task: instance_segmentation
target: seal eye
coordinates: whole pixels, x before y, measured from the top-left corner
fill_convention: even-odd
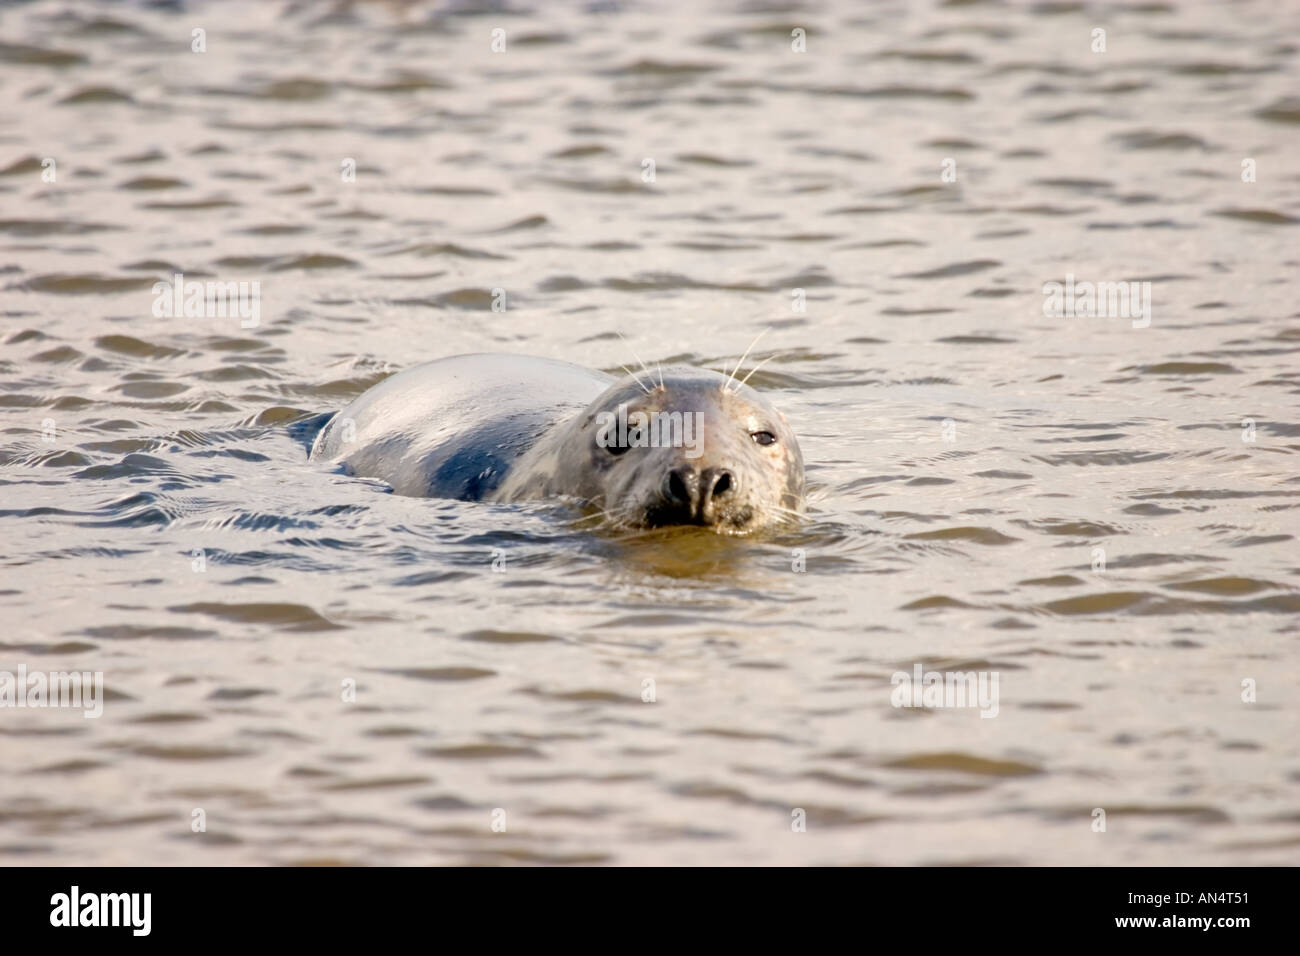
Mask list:
[[[609,444],[605,446],[606,451],[613,456],[620,456],[626,453],[629,449],[630,445]]]
[[[776,443],[776,437],[773,433],[766,431],[758,431],[750,434],[756,443],[762,446],[768,446]]]

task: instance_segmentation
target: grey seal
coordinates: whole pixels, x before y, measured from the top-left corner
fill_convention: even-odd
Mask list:
[[[713,370],[679,365],[618,378],[571,363],[524,355],[474,353],[435,360],[399,373],[375,385],[334,416],[316,437],[310,459],[340,466],[347,474],[380,479],[400,495],[508,502],[567,497],[596,510],[615,526],[632,529],[696,524],[724,534],[745,534],[776,524],[802,511],[805,485],[803,460],[795,434],[784,416],[751,386]]]

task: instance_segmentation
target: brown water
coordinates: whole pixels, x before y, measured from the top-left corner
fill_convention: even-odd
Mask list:
[[[1300,216],[1300,6],[1289,4],[541,4],[506,15],[487,4],[301,3],[146,6],[39,2],[0,13],[0,670],[104,672],[105,712],[0,708],[0,860],[35,864],[536,863],[1288,863],[1300,857],[1300,519],[1300,314],[1294,295]],[[728,542],[686,533],[623,539],[578,527],[564,511],[402,498],[308,464],[300,420],[338,408],[391,371],[446,354],[491,350],[541,354],[612,370],[632,360],[621,331],[648,362],[731,363],[764,327],[755,377],[799,433],[813,488],[807,525],[777,538]],[[261,320],[154,317],[152,285],[174,275],[261,283]],[[999,673],[998,713],[891,706],[891,674],[924,669]],[[1151,320],[1045,317],[1043,284],[1086,280],[1151,282]]]

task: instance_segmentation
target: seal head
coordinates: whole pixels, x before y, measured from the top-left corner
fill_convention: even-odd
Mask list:
[[[633,529],[695,524],[724,534],[746,534],[774,525],[800,512],[804,498],[804,465],[797,440],[785,417],[755,390],[707,368],[673,367],[640,382],[633,376],[617,381],[581,412],[543,436],[517,463],[492,499],[512,501],[567,494],[601,510],[614,525]]]

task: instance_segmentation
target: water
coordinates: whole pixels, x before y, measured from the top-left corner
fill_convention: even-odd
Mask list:
[[[0,12],[0,670],[104,672],[104,711],[0,709],[0,859],[28,864],[552,863],[1207,864],[1295,862],[1300,835],[1300,723],[1297,706],[1300,313],[1296,306],[1300,8],[1283,3],[1137,5],[542,3],[503,14],[489,4],[31,4]],[[560,510],[408,499],[307,464],[303,427],[397,369],[446,354],[498,350],[549,356],[614,371],[633,359],[620,331],[646,360],[727,366],[767,327],[755,357],[775,356],[754,378],[800,434],[812,489],[806,526],[763,540],[594,534]],[[260,282],[260,320],[155,317],[153,284],[172,277]],[[923,669],[999,674],[998,713],[892,707],[892,674]],[[1151,319],[1045,317],[1043,286],[1075,281],[1150,281]]]

